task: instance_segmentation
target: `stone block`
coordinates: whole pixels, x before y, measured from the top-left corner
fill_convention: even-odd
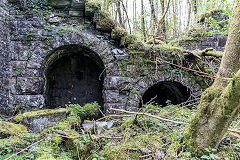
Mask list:
[[[65,108],[60,108],[58,109],[51,109],[34,111],[28,112],[15,116],[14,120],[18,122],[22,122],[27,128],[29,132],[38,133],[42,130],[44,129],[52,126],[58,122],[63,119],[65,119],[67,111]]]
[[[70,10],[69,12],[69,16],[76,17],[83,17],[83,10]]]
[[[12,61],[9,63],[10,67],[10,73],[14,76],[23,76],[25,74],[26,62],[27,61]]]
[[[84,10],[85,6],[85,0],[72,0],[71,8],[74,8]]]
[[[45,100],[43,95],[13,95],[12,97],[12,101],[11,103],[17,106],[18,105],[24,106],[25,109],[29,111],[30,110],[32,109],[30,108],[42,108],[45,103]]]
[[[36,77],[37,78],[31,77],[17,77],[17,83],[16,88],[19,94],[24,94],[37,95],[42,93],[43,91],[43,83],[41,79],[42,78]]]
[[[105,93],[105,102],[110,103],[114,103],[118,102],[119,98],[120,98],[119,95],[119,91],[117,90],[106,90]]]
[[[112,76],[112,78],[111,76],[108,80],[107,78],[107,85],[108,89],[113,89],[124,90],[128,90],[132,89],[133,86],[130,84],[134,83],[134,79],[127,77]]]
[[[99,134],[106,130],[111,128],[114,124],[114,121],[104,122],[106,121],[99,121],[94,124],[95,123],[83,123],[82,125],[84,130],[87,131],[90,129],[92,129],[96,130],[97,134]]]
[[[122,109],[125,110],[126,109],[125,104],[117,103],[107,103],[104,105],[105,109],[105,110],[107,114],[112,114],[117,113],[119,112],[111,111],[110,108]]]
[[[92,1],[87,1],[85,5],[85,16],[89,18],[93,18],[96,11],[97,12],[99,9],[100,11],[100,4],[97,3]]]
[[[69,8],[71,5],[71,0],[49,0],[49,2],[52,7],[61,9],[62,8]]]

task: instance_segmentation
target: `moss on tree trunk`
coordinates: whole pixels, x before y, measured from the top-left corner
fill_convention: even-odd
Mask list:
[[[219,71],[215,80],[212,86],[207,89],[203,94],[199,105],[197,113],[192,120],[189,126],[184,135],[187,149],[195,155],[200,155],[204,153],[204,148],[210,147],[217,148],[232,121],[237,115],[240,109],[240,63],[240,0],[236,0],[235,2],[233,15],[231,24],[231,28],[229,34],[225,51],[222,60]]]

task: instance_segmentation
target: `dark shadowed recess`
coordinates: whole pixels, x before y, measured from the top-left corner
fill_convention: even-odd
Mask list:
[[[190,92],[187,87],[178,82],[170,81],[162,81],[150,87],[144,94],[142,98],[143,102],[143,104],[150,104],[149,103],[153,104],[157,103],[163,106],[166,106],[166,101],[169,100],[170,100],[172,104],[179,104],[183,102],[187,101],[190,95]],[[142,104],[140,104],[140,108],[142,105]]]
[[[55,52],[59,52],[63,56],[58,56],[60,58],[53,62],[48,68],[46,72],[46,78],[47,80],[45,96],[46,96],[46,102],[49,108],[64,107],[66,106],[64,105],[70,103],[75,104],[79,104],[82,106],[87,103],[96,102],[102,106],[103,104],[103,97],[102,93],[103,87],[103,77],[99,78],[104,68],[101,60],[98,56],[87,49],[76,47],[78,46],[66,46]]]

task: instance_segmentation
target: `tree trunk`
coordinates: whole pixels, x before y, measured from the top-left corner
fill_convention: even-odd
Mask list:
[[[189,29],[190,24],[191,20],[192,7],[191,0],[187,0],[189,6],[188,13],[187,26],[186,28]]]
[[[172,14],[173,18],[173,34],[175,38],[176,36],[176,11],[177,5],[176,4],[176,0],[172,0],[172,8],[173,16]]]
[[[144,8],[144,5],[143,0],[141,0],[141,29],[144,39],[145,42],[146,40],[146,35],[145,22]]]
[[[123,20],[122,16],[121,7],[120,1],[118,0],[116,4],[117,10],[119,21],[119,23],[122,28],[125,28],[125,25],[123,24]]]
[[[193,0],[194,14],[197,15],[198,10],[197,6],[198,4],[198,0]]]
[[[122,5],[123,11],[125,12],[128,24],[130,33],[131,35],[131,29],[130,22],[127,10],[123,2],[123,0],[120,0],[120,1]]]
[[[240,28],[240,0],[236,0],[235,2],[231,26],[225,50],[219,70],[216,78],[212,86],[207,89],[203,94],[196,114],[192,120],[189,126],[184,135],[187,149],[196,155],[200,155],[204,153],[204,148],[210,147],[217,148],[223,137],[230,125],[234,118],[236,117],[240,110],[240,65],[239,61],[240,57],[240,38],[239,34]]]
[[[155,31],[155,30],[157,22],[155,8],[153,0],[149,0],[149,2],[151,9],[151,14],[152,28],[151,29],[153,34]]]
[[[158,27],[157,30],[156,37],[161,37],[161,40],[165,40],[166,38],[166,23],[165,18],[166,14],[169,9],[170,4],[170,0],[168,0],[167,7],[165,7],[164,2],[164,0],[160,0],[162,13],[162,17],[160,19],[158,23]]]
[[[134,0],[133,3],[133,32],[136,33],[137,32],[137,28],[136,15],[136,0]]]

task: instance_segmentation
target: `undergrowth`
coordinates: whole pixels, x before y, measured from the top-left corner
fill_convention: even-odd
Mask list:
[[[162,121],[143,115],[115,118],[106,117],[106,121],[114,120],[114,126],[110,129],[105,129],[101,134],[97,135],[95,129],[83,130],[82,123],[85,119],[93,120],[89,117],[96,115],[99,106],[96,103],[88,104],[83,107],[75,104],[71,104],[67,106],[69,113],[66,119],[60,122],[54,126],[45,130],[38,134],[32,133],[19,136],[13,136],[6,138],[0,140],[0,159],[4,159],[41,140],[41,142],[12,157],[11,159],[22,160],[28,159],[49,160],[49,159],[56,160],[88,159],[95,160],[122,160],[129,159],[133,160],[142,159],[190,159],[194,160],[207,159],[240,159],[240,150],[239,134],[227,133],[218,149],[206,148],[207,154],[200,157],[193,157],[190,152],[186,152],[183,137],[183,132],[187,125],[185,125]],[[147,105],[139,109],[139,112],[142,112],[176,121],[188,123],[196,111],[196,107],[189,108],[173,105],[168,101],[168,105],[164,107],[159,105]],[[239,127],[240,122],[236,121],[232,124],[234,128]]]

